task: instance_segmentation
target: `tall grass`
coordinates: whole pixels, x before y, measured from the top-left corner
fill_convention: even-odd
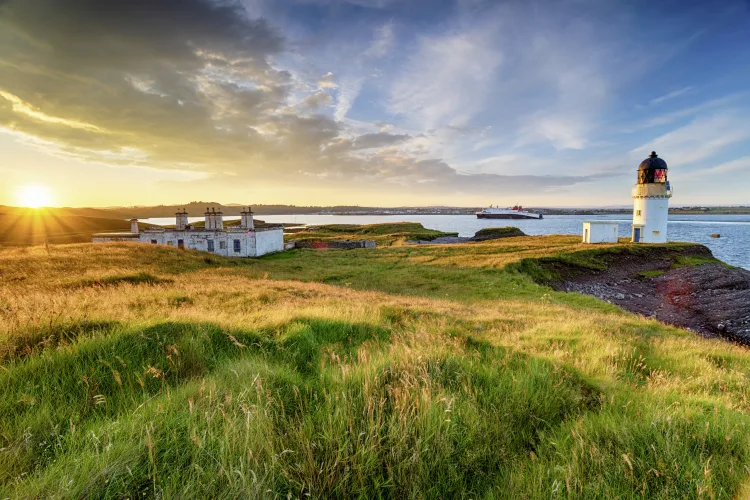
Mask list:
[[[397,497],[401,498],[486,497],[515,498],[587,497],[731,498],[741,490],[749,472],[750,353],[744,348],[707,339],[630,314],[588,297],[557,293],[538,285],[520,268],[509,269],[507,264],[581,249],[571,238],[523,238],[449,247],[393,246],[367,251],[297,251],[255,260],[232,259],[146,245],[82,245],[0,249],[0,498],[80,497]]]

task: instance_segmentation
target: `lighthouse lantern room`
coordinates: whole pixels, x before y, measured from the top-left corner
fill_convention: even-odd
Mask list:
[[[632,241],[638,243],[665,243],[667,238],[668,202],[672,195],[672,190],[667,177],[668,168],[666,162],[653,151],[650,156],[641,163],[638,170],[638,181],[632,192],[634,202],[632,232]]]

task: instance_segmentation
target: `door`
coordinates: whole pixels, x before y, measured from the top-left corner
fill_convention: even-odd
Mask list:
[[[585,229],[584,230],[584,242],[588,243],[589,241],[589,229],[587,228]]]
[[[178,248],[183,249],[184,249],[184,240],[182,239],[178,239]]]
[[[214,242],[213,240],[209,240],[207,241],[208,245],[208,251],[210,252],[214,252]]]
[[[640,242],[641,238],[641,228],[634,228],[634,234],[633,241],[636,242]]]

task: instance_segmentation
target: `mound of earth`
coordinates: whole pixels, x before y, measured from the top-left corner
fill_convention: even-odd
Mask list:
[[[693,245],[678,252],[662,247],[655,247],[649,253],[603,253],[600,258],[606,269],[599,271],[565,262],[541,263],[559,277],[546,282],[555,289],[591,295],[615,304],[627,310],[708,336],[720,336],[750,346],[750,271],[737,268],[731,268],[714,259],[707,247]]]
[[[494,228],[485,228],[477,231],[470,241],[482,241],[511,237],[527,236],[520,228],[510,226]]]
[[[486,241],[503,238],[511,237],[526,236],[519,228],[508,226],[509,227],[491,228],[485,228],[477,231],[473,237],[466,237],[450,236],[440,237],[430,240],[409,241],[410,243],[423,244],[452,244],[474,242]]]

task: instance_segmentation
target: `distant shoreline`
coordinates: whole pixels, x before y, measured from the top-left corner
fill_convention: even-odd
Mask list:
[[[186,210],[193,217],[202,217],[207,207],[222,212],[225,217],[239,216],[243,207],[236,205],[226,205],[208,202],[193,202],[183,205],[163,205],[142,207],[78,208],[50,208],[34,209],[5,206],[0,206],[0,214],[9,217],[18,215],[27,216],[38,214],[60,217],[72,216],[102,219],[129,219],[134,217],[139,219],[172,218],[177,210]],[[265,216],[322,215],[371,216],[474,215],[481,207],[453,207],[449,206],[403,207],[329,206],[258,205],[252,207],[256,219]],[[527,210],[544,215],[564,215],[583,216],[616,215],[631,216],[632,207],[612,208],[569,208],[547,207],[526,207]],[[668,211],[672,215],[750,215],[750,205],[705,207],[701,206],[673,207]]]
[[[267,215],[278,216],[284,215],[289,216],[327,215],[338,216],[403,216],[414,215],[418,216],[435,215],[475,215],[475,212],[441,212],[437,211],[429,212],[425,212],[395,211],[391,212],[369,211],[365,212],[324,212],[302,213],[268,213],[260,214],[259,218]],[[632,210],[622,211],[548,211],[537,209],[528,209],[545,215],[562,216],[588,216],[611,215],[619,215],[628,216],[632,214]],[[670,210],[669,215],[750,215],[750,210],[739,212],[708,212],[694,211]]]
[[[443,216],[452,215],[475,215],[474,211],[367,211],[335,212],[322,211],[318,212],[303,212],[297,213],[291,212],[265,213],[255,214],[257,218],[261,218],[265,216],[408,216],[412,215],[417,216],[426,216],[439,215]],[[541,209],[529,209],[539,213],[543,213],[544,215],[563,216],[586,216],[617,215],[628,216],[632,214],[632,210],[622,211],[549,211]],[[669,215],[750,215],[750,210],[739,212],[708,212],[696,211],[670,210]],[[157,215],[149,217],[143,217],[143,219],[164,218],[172,218],[173,214]],[[224,217],[239,217],[239,215],[229,214],[224,213]],[[193,217],[201,217],[201,215],[190,216]]]

